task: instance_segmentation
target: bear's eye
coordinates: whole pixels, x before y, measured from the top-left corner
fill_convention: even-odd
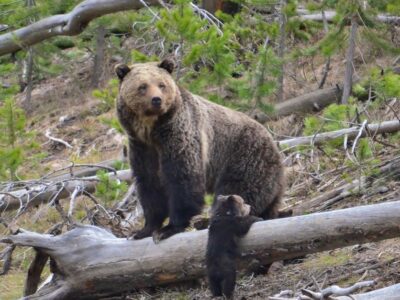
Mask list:
[[[146,84],[142,84],[138,87],[138,91],[141,92],[145,92],[147,88],[147,85]]]
[[[163,90],[166,88],[165,84],[164,83],[160,83],[159,86],[160,89]]]

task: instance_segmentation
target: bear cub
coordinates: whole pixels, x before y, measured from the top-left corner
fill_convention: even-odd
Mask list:
[[[236,282],[236,259],[239,255],[238,246],[238,238],[246,235],[253,223],[264,219],[249,215],[250,211],[250,207],[239,195],[231,195],[227,196],[219,195],[211,211],[211,215],[208,239],[206,257],[207,274],[211,291],[214,297],[223,296],[228,299],[232,298]]]

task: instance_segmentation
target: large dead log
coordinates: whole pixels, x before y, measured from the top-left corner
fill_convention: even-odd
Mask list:
[[[387,133],[392,133],[396,132],[400,130],[400,120],[392,120],[390,121],[385,121],[381,123],[373,124],[366,125],[364,128],[354,127],[329,132],[321,133],[316,134],[312,136],[307,136],[299,137],[291,139],[283,140],[278,142],[280,149],[289,148],[301,145],[318,145],[330,140],[331,140],[347,135],[348,140],[356,138],[361,131],[360,137],[371,136],[375,136],[376,134]]]
[[[16,245],[33,247],[38,251],[50,256],[53,261],[51,265],[53,276],[49,283],[27,299],[96,299],[129,291],[133,289],[179,282],[204,276],[204,261],[207,236],[207,230],[178,234],[155,245],[151,238],[140,240],[128,240],[115,237],[105,230],[91,226],[79,226],[61,236],[54,236],[25,231],[0,239],[0,242],[10,243]],[[396,201],[308,215],[255,223],[241,243],[242,256],[240,261],[247,266],[250,260],[256,259],[264,264],[313,253],[361,243],[383,240],[400,236],[400,201]]]
[[[91,20],[104,15],[126,10],[136,10],[142,8],[144,1],[136,0],[87,0],[80,3],[70,12],[66,14],[51,16],[34,23],[30,25],[2,35],[0,35],[0,56],[8,53],[12,53],[55,36],[64,35],[72,36],[77,35],[83,31]],[[146,0],[146,4],[151,5],[157,5],[160,3],[156,0]]]
[[[338,103],[340,100],[342,91],[340,87],[328,87],[330,88],[321,89],[287,100],[277,104],[274,108],[274,112],[266,117],[266,120],[271,119],[275,119],[295,113],[302,113],[306,112],[319,111],[325,107],[333,103]]]

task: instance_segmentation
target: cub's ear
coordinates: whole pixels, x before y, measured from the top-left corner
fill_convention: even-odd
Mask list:
[[[174,61],[170,59],[165,59],[157,66],[159,67],[166,70],[167,71],[168,71],[171,75],[174,70],[175,66],[175,65]]]
[[[228,196],[226,200],[228,201],[226,202],[235,202],[236,200],[236,199],[235,195],[231,195],[229,196]]]
[[[116,74],[120,80],[121,82],[125,76],[129,73],[131,69],[125,64],[117,64],[114,69]]]

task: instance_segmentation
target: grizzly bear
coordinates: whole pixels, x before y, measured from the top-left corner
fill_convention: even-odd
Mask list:
[[[266,219],[276,217],[284,185],[284,176],[279,152],[268,131],[263,126],[242,113],[223,107],[191,93],[179,86],[172,77],[174,63],[168,59],[158,63],[139,63],[131,66],[123,65],[116,66],[116,73],[120,80],[117,110],[118,117],[128,136],[129,144],[129,160],[137,186],[138,195],[144,212],[145,222],[144,228],[137,232],[134,238],[139,239],[153,235],[155,243],[183,231],[189,225],[191,218],[201,212],[206,192],[218,195],[236,194],[244,198],[251,207],[250,214]],[[169,223],[162,228],[163,223],[169,217]]]
[[[219,195],[211,212],[210,227],[209,227],[207,248],[206,255],[206,261],[207,273],[210,289],[214,297],[223,296],[228,299],[232,298],[236,282],[236,259],[239,255],[237,241],[237,239],[247,234],[252,224],[263,219],[249,215],[250,211],[250,206],[246,204],[241,196],[235,195],[231,195],[227,196]]]

